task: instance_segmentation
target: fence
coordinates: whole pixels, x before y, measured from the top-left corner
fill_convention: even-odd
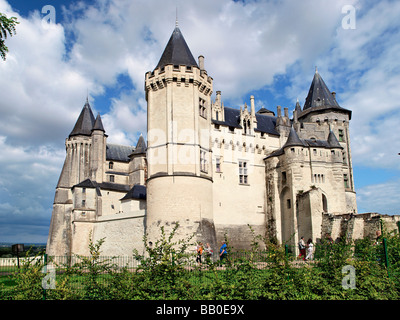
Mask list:
[[[305,262],[295,254],[294,248],[289,246],[277,247],[272,250],[253,252],[246,251],[238,252],[229,252],[228,257],[220,261],[218,255],[213,259],[209,260],[204,257],[202,263],[197,262],[195,253],[178,259],[172,254],[169,261],[155,261],[159,264],[168,264],[168,268],[182,267],[178,270],[187,276],[187,283],[194,286],[205,285],[215,282],[218,275],[224,276],[225,272],[247,266],[258,271],[268,270],[273,264],[286,262],[292,267],[301,267],[306,264],[317,264],[325,259],[337,259],[344,256],[351,259],[363,261],[373,261],[386,268],[388,275],[400,284],[399,275],[400,266],[399,261],[400,246],[398,242],[389,243],[383,238],[380,242],[373,244],[367,241],[351,244],[345,244],[341,245],[332,243],[316,244],[312,261]],[[85,291],[98,284],[105,288],[110,288],[115,285],[116,277],[143,271],[146,267],[132,256],[118,257],[107,257],[103,256],[89,257],[71,256],[51,257],[43,256],[20,258],[20,267],[18,268],[16,258],[0,258],[0,299],[14,299],[16,295],[15,288],[21,279],[21,275],[32,267],[36,268],[36,298],[38,294],[43,298],[58,299],[52,290],[52,280],[57,279],[57,286],[64,286],[73,293],[75,299],[85,298]]]

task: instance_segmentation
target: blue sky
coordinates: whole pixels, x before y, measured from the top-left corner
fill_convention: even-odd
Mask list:
[[[400,122],[400,19],[400,1],[367,1],[347,0],[331,1],[309,0],[258,1],[207,0],[199,1],[167,0],[100,0],[84,1],[0,0],[0,12],[18,17],[17,35],[5,41],[10,50],[6,62],[0,61],[0,149],[0,241],[19,242],[46,242],[50,220],[55,188],[65,156],[65,139],[72,129],[88,94],[94,113],[100,112],[110,142],[135,145],[140,133],[146,133],[146,106],[143,87],[145,73],[155,67],[174,28],[177,6],[180,28],[194,56],[204,55],[206,69],[214,80],[214,91],[221,90],[224,105],[238,108],[245,103],[250,104],[250,95],[254,95],[257,108],[262,106],[275,111],[277,104],[293,110],[297,99],[304,103],[316,66],[330,90],[336,92],[339,105],[353,111],[350,129],[358,212],[378,212],[386,214],[400,214],[400,132],[397,127]],[[354,9],[355,29],[345,29],[349,11],[343,10],[347,5]],[[55,21],[49,20],[48,11],[41,13],[46,4],[54,7]]]

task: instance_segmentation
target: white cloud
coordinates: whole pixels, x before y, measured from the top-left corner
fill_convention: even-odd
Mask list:
[[[17,35],[6,40],[10,50],[6,62],[0,62],[0,86],[2,90],[0,102],[0,163],[4,164],[0,171],[0,189],[10,193],[21,192],[21,197],[14,196],[9,199],[0,199],[0,210],[21,210],[23,205],[33,204],[29,210],[50,216],[53,193],[65,153],[64,140],[72,129],[84,103],[87,89],[95,99],[91,101],[94,113],[108,89],[113,88],[116,93],[111,98],[108,108],[102,109],[102,118],[109,142],[134,145],[138,136],[146,131],[146,103],[144,97],[144,74],[154,68],[173,30],[177,4],[180,28],[195,58],[202,53],[205,57],[205,67],[214,80],[214,91],[221,90],[223,100],[243,105],[243,95],[250,95],[252,91],[273,85],[277,75],[284,75],[290,84],[275,94],[286,103],[298,99],[303,102],[311,82],[314,65],[318,65],[322,75],[329,88],[337,92],[339,104],[354,111],[351,125],[353,164],[358,164],[399,169],[400,136],[395,129],[400,120],[398,87],[400,70],[398,35],[399,29],[400,3],[385,1],[376,3],[351,0],[331,1],[253,1],[205,0],[201,2],[174,0],[157,1],[99,0],[90,5],[82,1],[70,3],[62,12],[57,12],[58,21],[64,15],[63,24],[43,25],[38,11],[26,18],[13,11],[5,0],[0,0],[0,11],[18,17]],[[356,30],[341,29],[342,6],[351,4],[356,5]],[[128,75],[132,82],[131,88],[117,92],[121,74]],[[366,203],[365,196],[361,191],[361,203]],[[46,202],[39,197],[48,194]]]
[[[376,212],[384,214],[400,214],[400,197],[398,197],[398,193],[400,189],[400,179],[395,179],[385,183],[370,185],[359,189],[357,193],[357,201],[358,207],[360,212]]]

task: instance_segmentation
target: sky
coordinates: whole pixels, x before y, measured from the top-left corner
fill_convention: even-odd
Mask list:
[[[180,28],[195,58],[203,54],[207,73],[214,78],[214,92],[220,89],[225,106],[238,108],[245,103],[250,104],[250,94],[255,96],[256,109],[263,107],[276,111],[277,104],[293,110],[297,100],[303,105],[315,71],[315,65],[331,92],[335,91],[339,105],[352,111],[350,133],[358,211],[400,215],[400,131],[398,126],[400,122],[400,1],[314,0],[245,0],[241,1],[223,0],[98,0],[84,1],[0,0],[0,12],[18,18],[17,34],[5,40],[9,50],[6,61],[0,61],[0,242],[26,243],[47,241],[55,189],[65,157],[65,143],[88,96],[94,114],[100,113],[110,143],[135,145],[141,133],[146,134],[146,103],[144,95],[144,74],[154,69],[174,29],[177,11]]]

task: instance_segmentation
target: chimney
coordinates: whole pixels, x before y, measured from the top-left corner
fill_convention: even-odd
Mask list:
[[[199,66],[201,71],[205,70],[204,69],[204,56],[202,55],[201,54],[198,58]]]
[[[277,108],[277,117],[281,117],[281,106],[278,105]]]
[[[221,91],[216,91],[216,104],[220,106],[221,104]]]
[[[255,107],[254,96],[252,95],[250,96],[251,104],[251,115],[255,115]]]
[[[288,113],[288,109],[286,106],[284,109],[284,114],[285,118],[289,118]]]

